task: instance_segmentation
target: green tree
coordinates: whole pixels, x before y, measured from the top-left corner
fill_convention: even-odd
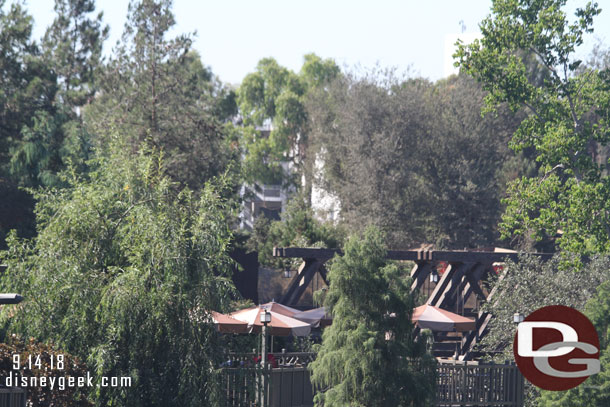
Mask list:
[[[428,106],[429,116],[435,118],[426,124],[426,137],[419,138],[416,152],[422,157],[417,174],[418,184],[422,185],[420,202],[426,203],[426,207],[417,210],[424,218],[427,223],[425,228],[427,241],[434,242],[440,246],[456,248],[489,246],[499,241],[498,225],[503,209],[501,202],[508,182],[521,175],[535,171],[535,165],[524,154],[514,155],[508,147],[508,141],[518,125],[520,114],[513,114],[504,106],[498,108],[496,114],[481,119],[480,112],[486,92],[468,75],[458,75],[435,83],[428,97],[423,102]]]
[[[594,296],[598,287],[603,283],[610,280],[610,261],[606,258],[596,258],[592,260],[584,267],[578,271],[578,278],[574,278],[572,269],[563,270],[559,266],[561,258],[557,256],[550,260],[545,262],[534,256],[522,255],[518,262],[508,261],[505,266],[505,275],[497,277],[491,284],[496,290],[493,300],[482,307],[495,316],[490,322],[490,328],[482,342],[482,350],[494,353],[502,349],[502,354],[497,354],[497,361],[503,361],[511,357],[515,327],[512,321],[514,313],[518,312],[527,315],[541,307],[551,304],[563,305],[581,310],[585,309],[585,304]]]
[[[261,215],[256,219],[253,230],[246,245],[248,249],[258,252],[259,262],[264,265],[282,268],[286,266],[297,268],[302,260],[296,259],[292,260],[273,258],[272,253],[273,247],[287,247],[291,246],[302,247],[312,247],[339,248],[343,241],[343,233],[342,229],[331,224],[319,221],[315,218],[311,209],[307,207],[306,202],[299,196],[295,196],[288,204],[279,221],[273,221]],[[295,260],[299,264],[294,264]]]
[[[89,19],[88,14],[94,10],[94,2],[89,0],[58,0],[55,6],[56,18],[46,32],[41,48],[34,43],[28,53],[21,57],[25,68],[33,73],[22,78],[22,88],[31,88],[41,95],[30,94],[32,109],[22,122],[15,117],[16,139],[11,149],[9,162],[11,175],[19,184],[32,187],[57,185],[59,181],[57,174],[65,169],[68,161],[81,167],[89,155],[89,141],[82,128],[78,114],[79,109],[90,100],[94,92],[94,72],[99,66],[103,41],[107,34],[107,28],[101,28],[101,14],[94,20]],[[8,30],[8,35],[19,37],[15,32]]]
[[[57,77],[59,90],[58,95],[58,102],[65,106],[67,110],[72,110],[83,106],[90,101],[94,94],[95,90],[94,84],[96,71],[100,68],[103,42],[108,36],[108,26],[102,26],[102,12],[93,18],[89,15],[95,11],[95,2],[91,0],[55,0],[55,7],[56,17],[43,38],[43,51],[45,63],[49,66]]]
[[[610,185],[607,158],[598,154],[599,147],[607,145],[610,135],[608,117],[610,110],[610,75],[607,69],[583,68],[581,61],[575,58],[575,51],[583,42],[586,34],[592,32],[593,18],[601,12],[597,4],[591,2],[576,10],[576,19],[571,23],[562,8],[567,0],[524,1],[512,0],[494,0],[491,15],[479,25],[484,37],[470,45],[461,44],[456,55],[461,69],[479,80],[488,92],[487,105],[490,110],[504,101],[513,109],[524,107],[529,114],[511,140],[511,147],[518,151],[528,148],[534,148],[539,168],[538,175],[517,179],[509,186],[507,204],[502,224],[503,234],[530,237],[535,240],[554,235],[560,230],[559,246],[564,251],[576,253],[607,252],[610,248]],[[536,82],[529,77],[523,53],[534,55],[547,73],[545,80]]]
[[[36,377],[39,381],[42,376],[48,376],[51,370],[54,377],[86,377],[88,370],[86,365],[79,359],[52,345],[47,345],[37,342],[32,338],[26,341],[16,336],[12,336],[4,343],[0,344],[0,375],[5,380],[12,375],[14,381],[18,377]],[[59,405],[67,407],[90,407],[94,404],[87,397],[86,392],[77,387],[64,385],[60,386],[56,380],[52,390],[50,386],[40,387],[28,387],[26,393],[27,405],[33,407],[51,407]],[[19,355],[19,370],[14,369],[15,355]],[[58,362],[62,363],[58,369]],[[39,366],[36,362],[40,362]]]
[[[597,330],[600,342],[600,357],[601,371],[597,374],[593,375],[581,385],[564,392],[555,392],[543,391],[538,403],[539,407],[576,407],[583,406],[600,407],[609,405],[610,401],[610,281],[607,281],[598,287],[596,295],[587,302],[586,306],[585,315],[590,319],[595,326]]]
[[[231,236],[227,204],[221,197],[227,192],[219,186],[206,185],[196,198],[189,189],[178,192],[164,173],[161,161],[157,154],[132,156],[122,143],[109,157],[99,159],[88,178],[72,177],[66,189],[41,191],[36,194],[38,236],[31,240],[21,240],[12,235],[9,240],[9,249],[2,254],[2,262],[9,265],[0,282],[1,291],[23,293],[27,300],[13,310],[3,309],[3,320],[8,333],[16,333],[45,342],[51,342],[86,361],[98,380],[103,376],[129,376],[133,380],[131,388],[93,388],[91,396],[99,406],[186,406],[217,405],[216,368],[221,348],[215,331],[206,316],[208,310],[225,311],[233,297],[232,262],[228,254]]]
[[[274,58],[265,58],[259,61],[255,72],[248,74],[243,80],[238,92],[238,102],[245,126],[242,139],[245,151],[244,170],[248,181],[253,182],[257,181],[270,184],[286,183],[296,185],[300,175],[308,174],[305,168],[308,144],[308,117],[304,104],[306,95],[314,89],[320,88],[339,75],[340,71],[332,59],[323,60],[314,54],[306,54],[304,58],[304,63],[299,75],[279,65]],[[271,125],[271,130],[268,136],[261,137],[257,128],[264,125]],[[294,167],[294,174],[288,174],[281,165],[290,162]],[[306,190],[310,187],[307,181]]]
[[[218,117],[230,113],[231,92],[221,87],[208,68],[204,67],[198,54],[191,50],[192,40],[189,35],[180,35],[168,39],[168,33],[175,25],[171,0],[143,0],[130,2],[128,20],[121,40],[101,79],[101,94],[86,111],[86,121],[89,130],[99,135],[98,144],[101,148],[109,142],[107,128],[112,128],[129,140],[130,148],[136,151],[145,143],[165,152],[167,173],[175,180],[196,189],[213,176],[223,173],[229,161],[235,158],[224,139],[229,123],[222,124],[225,117]]]
[[[409,290],[410,283],[398,266],[385,260],[386,251],[381,232],[369,227],[361,238],[353,237],[346,243],[343,256],[335,259],[329,273],[330,286],[323,303],[333,315],[333,324],[324,330],[322,343],[315,361],[311,364],[312,372],[312,382],[319,391],[315,398],[316,405],[333,406],[426,406],[434,396],[434,360],[426,353],[424,341],[415,342],[411,317],[414,303]]]
[[[102,46],[108,35],[109,28],[102,23],[102,11],[95,16],[90,15],[95,11],[95,2],[91,0],[55,0],[55,8],[56,16],[53,22],[48,28],[42,41],[42,60],[51,69],[57,80],[57,91],[54,102],[56,111],[55,120],[56,131],[61,133],[62,143],[60,147],[62,164],[68,163],[82,172],[87,171],[86,162],[92,153],[92,138],[83,125],[81,112],[83,107],[90,103],[99,87],[96,81],[102,67]]]
[[[458,248],[491,245],[500,237],[495,226],[502,212],[501,199],[506,181],[525,171],[527,160],[513,155],[505,145],[516,126],[516,118],[506,109],[499,109],[497,116],[489,116],[482,120],[479,113],[485,93],[467,76],[452,77],[434,84],[422,79],[401,80],[389,72],[372,72],[366,76],[345,75],[329,85],[327,91],[312,94],[307,105],[311,129],[311,149],[324,164],[316,177],[323,188],[337,196],[341,206],[341,220],[351,230],[362,230],[371,223],[387,233],[389,245],[394,248],[407,248],[423,242],[435,243],[440,246]]]
[[[54,76],[41,60],[39,47],[31,38],[33,21],[21,4],[16,3],[6,6],[5,1],[0,0],[0,73],[0,190],[3,197],[0,209],[0,247],[4,247],[4,238],[9,229],[16,228],[21,235],[28,236],[34,234],[33,201],[29,195],[18,190],[19,186],[53,185],[56,180],[56,174],[61,168],[60,150],[61,140],[54,124],[55,109],[53,105],[56,89]]]
[[[478,349],[494,357],[494,361],[500,363],[514,358],[512,346],[516,328],[513,322],[513,314],[518,312],[526,316],[538,309],[551,304],[569,306],[582,311],[595,294],[599,286],[610,281],[610,259],[603,257],[595,258],[583,267],[578,269],[558,267],[563,259],[558,255],[545,263],[535,256],[523,255],[518,262],[507,262],[505,266],[505,274],[498,276],[489,283],[496,291],[492,300],[483,305],[483,310],[494,316],[490,321],[486,334],[482,339]],[[538,406],[539,389],[526,382],[526,406]],[[576,270],[579,277],[573,276]],[[586,402],[579,405],[591,405]]]

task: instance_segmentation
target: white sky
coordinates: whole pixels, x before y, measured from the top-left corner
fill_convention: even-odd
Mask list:
[[[174,0],[174,12],[177,24],[174,34],[197,31],[194,46],[200,53],[203,61],[222,81],[238,84],[248,72],[252,72],[260,58],[272,56],[281,64],[295,71],[301,68],[303,54],[313,52],[324,58],[333,58],[340,66],[353,67],[357,65],[366,68],[378,64],[382,67],[394,67],[403,72],[409,70],[411,74],[435,80],[444,76],[446,36],[461,32],[463,23],[467,33],[477,33],[479,21],[489,14],[491,0],[379,0],[373,1],[351,0]],[[107,55],[121,35],[127,14],[127,0],[97,0],[98,10],[104,10],[104,21],[110,25],[110,37],[104,46]],[[26,0],[26,4],[35,21],[34,37],[40,38],[54,17],[53,0]],[[610,8],[595,19],[595,36],[610,46]],[[582,54],[586,55],[594,43],[594,36],[587,38]],[[586,3],[580,0],[567,2],[570,8]]]

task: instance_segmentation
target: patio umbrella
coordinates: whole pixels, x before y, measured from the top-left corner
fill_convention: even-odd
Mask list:
[[[248,333],[248,324],[242,321],[240,321],[227,315],[218,312],[212,311],[211,313],[213,322],[218,332],[225,333]]]
[[[262,309],[267,310],[271,312],[275,312],[286,316],[291,317],[300,312],[300,310],[272,301],[267,303],[259,305]]]
[[[458,331],[458,332],[475,330],[476,322],[473,320],[431,305],[426,304],[413,309],[412,322],[416,323],[421,328],[431,329],[433,331]]]
[[[231,317],[247,323],[249,332],[261,332],[263,324],[260,321],[260,313],[266,310],[271,313],[271,321],[267,326],[268,334],[274,336],[308,336],[311,330],[311,326],[307,323],[290,317],[281,313],[268,308],[268,304],[264,304],[259,306],[238,311],[231,314]]]
[[[309,323],[313,328],[328,326],[332,324],[332,317],[326,313],[325,307],[321,307],[310,310],[299,312],[294,314],[293,318]]]

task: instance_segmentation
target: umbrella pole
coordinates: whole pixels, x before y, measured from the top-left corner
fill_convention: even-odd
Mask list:
[[[274,337],[275,336],[271,335],[270,353],[273,353],[273,351]]]
[[[266,323],[265,323],[262,330],[261,357],[261,365],[264,369],[265,368],[267,360],[266,343],[266,338],[267,334],[266,329],[267,328]]]

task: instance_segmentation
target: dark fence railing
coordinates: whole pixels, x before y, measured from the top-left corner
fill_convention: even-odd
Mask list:
[[[257,406],[269,406],[269,386],[270,382],[269,378],[271,370],[260,367],[241,367],[235,368],[229,367],[222,370],[222,384],[225,396],[224,405],[228,407]]]
[[[254,354],[230,355],[223,371],[223,383],[227,397],[226,406],[287,407],[298,407],[313,406],[314,391],[310,379],[310,372],[307,365],[314,358],[313,354],[305,353],[291,354],[273,354],[277,367],[273,369],[270,364],[266,370],[252,363]],[[516,365],[436,365],[436,407],[469,406],[485,406],[518,407],[523,406],[524,380]]]
[[[437,390],[436,405],[440,407],[459,406],[494,406],[515,407],[523,405],[524,379],[516,365],[438,365],[437,370]]]
[[[274,362],[275,363],[274,367],[307,367],[315,358],[315,354],[310,352],[275,352],[269,354]],[[257,358],[261,355],[257,353],[232,353],[227,355],[224,363],[223,364],[224,367],[248,367],[253,365],[256,358]]]
[[[0,407],[26,407],[26,393],[25,389],[12,387],[10,388],[0,388]]]

